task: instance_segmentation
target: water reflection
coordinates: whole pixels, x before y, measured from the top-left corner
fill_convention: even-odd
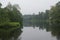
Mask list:
[[[26,27],[31,27],[36,28],[34,27],[39,27],[39,31],[41,28],[42,30],[48,28],[49,24],[50,23],[44,22],[46,23],[42,23],[38,24],[40,23],[36,23],[32,24],[28,23],[23,24],[25,28]]]
[[[57,40],[60,40],[60,25],[59,24],[53,24],[51,25],[49,23],[43,23],[38,25],[28,25],[27,27],[26,25],[24,27],[23,33],[22,33],[22,30],[19,28],[19,29],[12,30],[11,29],[9,30],[7,29],[7,30],[3,29],[0,28],[0,40],[23,40],[22,38],[24,38],[24,37],[28,39],[27,37],[29,35],[30,38],[32,36],[32,34],[34,35],[33,38],[34,39],[34,36],[36,36],[39,40],[42,40],[38,38],[42,36],[43,39],[46,36],[46,37],[49,37],[49,39],[47,38],[48,40],[50,40],[50,32],[51,32],[51,34],[54,37],[56,36]],[[21,33],[22,33],[22,36],[21,36]],[[44,35],[41,35],[41,34],[44,34]],[[40,29],[38,30],[38,28]],[[42,32],[41,30],[43,30]],[[34,27],[32,28],[32,27]],[[47,33],[47,32],[49,32]],[[27,33],[25,34],[25,33]],[[45,35],[45,34],[47,34]],[[26,28],[25,28],[26,27]],[[30,28],[31,27],[31,28]],[[31,34],[32,33],[32,34]],[[49,35],[49,36],[48,36]],[[24,40],[25,40],[25,39]]]
[[[19,29],[12,30],[10,29],[11,30],[0,29],[0,40],[21,40],[21,38],[19,39],[17,38],[21,35],[22,31],[19,27]]]
[[[60,40],[60,25],[58,24],[52,24],[51,26],[50,24],[50,29],[52,36],[56,36],[57,40]]]
[[[37,24],[36,23],[32,25],[31,24],[29,25],[24,25],[27,27],[32,26],[35,30],[35,27],[39,27],[39,30],[43,29],[42,30],[46,29],[46,32],[51,32],[52,37],[53,36],[56,36],[57,40],[60,40],[60,24],[56,24],[55,22],[55,24],[51,24],[51,26],[49,23],[45,23]]]

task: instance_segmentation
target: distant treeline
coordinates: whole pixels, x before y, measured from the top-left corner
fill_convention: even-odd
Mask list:
[[[38,12],[37,16],[34,12],[33,15],[24,15],[23,18],[24,21],[22,22],[27,25],[33,25],[31,24],[35,25],[39,25],[44,23],[51,24],[58,24],[59,26],[60,22],[60,2],[56,3],[56,5],[51,7],[51,9],[49,10],[44,11],[46,12]]]
[[[25,15],[23,16],[23,20],[24,26],[25,24],[28,25],[39,25],[45,23],[47,23],[49,18],[48,13],[49,15],[48,11],[49,13],[49,10],[46,10],[46,12],[39,12],[39,14],[35,15],[36,14],[30,15]]]

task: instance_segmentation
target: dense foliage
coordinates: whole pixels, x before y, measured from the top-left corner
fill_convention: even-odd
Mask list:
[[[0,24],[1,28],[3,26],[16,26],[14,25],[18,26],[22,26],[22,15],[20,11],[19,12],[20,8],[19,10],[19,5],[15,4],[17,5],[12,5],[9,3],[6,7],[2,8],[1,7],[2,4],[0,2]]]
[[[53,24],[56,23],[60,23],[60,2],[58,2],[54,7],[53,5],[51,9],[50,10],[50,15],[51,19],[50,19]]]

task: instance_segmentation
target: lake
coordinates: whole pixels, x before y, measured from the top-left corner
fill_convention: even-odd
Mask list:
[[[52,32],[47,32],[46,29],[39,29],[39,27],[34,27],[30,26],[26,27],[24,26],[22,30],[23,32],[22,33],[18,38],[18,40],[57,40],[56,36],[54,36],[50,33]]]
[[[11,31],[9,30],[10,31],[6,30],[0,29],[0,40],[60,40],[60,26],[51,26],[46,25],[42,26],[23,26],[22,30],[21,28],[19,28]]]

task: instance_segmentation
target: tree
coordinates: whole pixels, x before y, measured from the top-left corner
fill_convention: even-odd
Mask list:
[[[22,22],[23,18],[22,20],[22,15],[20,11],[19,12],[20,9],[18,5],[19,4],[13,5],[12,5],[9,3],[6,7],[9,11],[9,13],[8,14],[11,22],[19,22],[22,26]]]
[[[0,2],[0,9],[2,5]]]
[[[52,23],[60,23],[60,3],[59,1],[56,5],[51,8],[50,13]]]
[[[0,27],[5,26],[7,27],[5,28],[10,28],[7,26],[15,26],[13,25],[17,26],[21,26],[22,24],[22,15],[20,11],[18,10],[17,6],[14,6],[9,3],[5,8],[0,8]],[[0,6],[1,6],[1,5],[0,4]]]
[[[9,21],[7,10],[4,8],[0,8],[0,25],[4,25],[4,24],[9,22],[10,20]],[[2,5],[1,3],[0,6]]]

